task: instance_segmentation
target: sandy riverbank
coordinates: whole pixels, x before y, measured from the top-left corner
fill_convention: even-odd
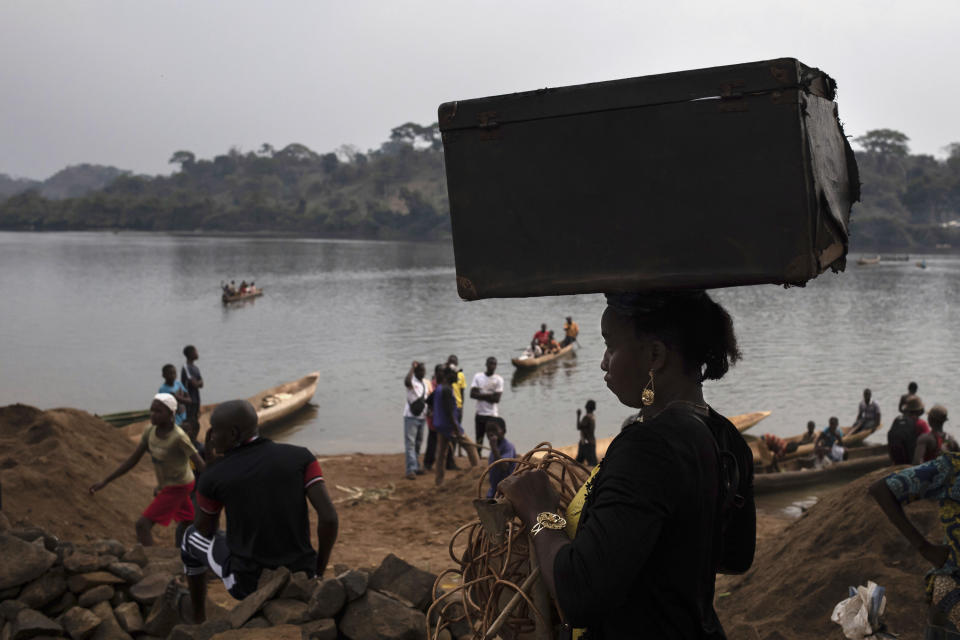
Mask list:
[[[840,630],[828,620],[833,605],[846,596],[846,587],[874,579],[888,588],[890,617],[903,638],[919,637],[923,564],[865,495],[867,477],[830,492],[798,521],[760,512],[758,520],[758,551],[756,564],[745,576],[718,578],[719,610],[732,638],[820,638]],[[0,481],[4,511],[12,521],[30,522],[62,537],[77,540],[111,537],[127,543],[134,542],[133,523],[150,499],[154,482],[149,460],[143,460],[135,470],[92,497],[86,488],[105,475],[133,451],[134,444],[103,422],[82,411],[67,409],[43,411],[21,405],[0,408]],[[330,495],[338,503],[340,534],[331,561],[357,568],[377,566],[389,552],[436,574],[451,564],[447,545],[454,530],[476,517],[470,502],[478,493],[479,468],[448,473],[446,484],[435,489],[431,475],[404,480],[402,454],[367,455],[357,454],[320,458]],[[931,504],[913,508],[931,533],[939,526]],[[155,528],[159,543],[172,544],[173,529]],[[365,496],[357,499],[338,487],[366,489]]]

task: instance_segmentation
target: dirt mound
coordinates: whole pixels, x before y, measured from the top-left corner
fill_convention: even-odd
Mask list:
[[[891,472],[885,468],[828,493],[801,518],[786,528],[779,537],[767,540],[759,549],[752,569],[743,576],[723,577],[718,580],[717,592],[730,594],[717,600],[717,610],[731,640],[762,638],[818,639],[828,637],[842,637],[838,626],[829,620],[835,604],[847,596],[848,586],[865,585],[869,579],[886,588],[887,606],[884,618],[890,630],[906,639],[922,637],[926,618],[923,576],[930,566],[888,521],[867,491],[869,484]],[[937,543],[944,537],[935,501],[923,501],[907,506],[907,515],[929,539]]]
[[[133,523],[152,498],[153,472],[148,456],[129,474],[117,480],[95,496],[88,495],[87,487],[104,477],[134,451],[135,443],[120,437],[112,426],[85,412],[73,409],[56,409],[45,411],[24,405],[17,404],[0,408],[0,480],[4,512],[13,519],[28,521],[61,537],[76,540],[88,540],[109,537],[129,543],[135,541]]]

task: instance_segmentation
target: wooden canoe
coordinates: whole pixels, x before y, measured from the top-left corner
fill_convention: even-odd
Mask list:
[[[859,446],[868,437],[880,428],[879,424],[872,429],[862,431],[849,435],[853,428],[853,426],[841,427],[843,446],[847,448]],[[754,455],[755,464],[765,466],[772,463],[773,457],[761,438],[748,443]],[[797,458],[809,456],[814,453],[814,446],[812,442],[798,446],[794,451],[785,455],[780,461],[786,461]],[[803,438],[802,434],[783,439],[788,443],[798,442]]]
[[[320,375],[317,371],[297,380],[272,387],[246,399],[257,409],[258,425],[261,431],[265,430],[304,407],[314,395]],[[218,404],[202,405],[199,416],[200,428],[198,440],[202,442],[210,425],[210,416]],[[122,428],[131,439],[138,440],[143,431],[149,424],[149,420],[134,423]]]
[[[549,354],[545,354],[538,357],[516,357],[511,360],[512,364],[519,369],[533,369],[572,352],[576,343],[570,343],[557,352]]]
[[[876,469],[892,464],[885,445],[856,448],[848,451],[849,459],[821,469],[802,469],[798,465],[789,463],[788,470],[779,472],[757,473],[754,478],[754,490],[756,495],[792,489],[842,480],[851,480]]]
[[[874,258],[869,258],[863,257],[857,260],[857,264],[860,266],[874,265],[879,264],[881,260],[879,255]]]
[[[772,414],[768,411],[761,411],[727,417],[741,433]],[[596,443],[597,455],[598,461],[603,458],[607,449],[614,438],[609,437],[598,439]],[[556,448],[557,450],[575,458],[578,450],[578,444],[574,444]]]
[[[262,288],[257,288],[252,291],[230,295],[223,293],[221,298],[223,303],[231,303],[263,296],[263,292]]]
[[[97,417],[115,427],[122,427],[132,423],[150,419],[150,410],[140,410],[138,411],[132,411],[115,413],[102,415],[98,415]]]

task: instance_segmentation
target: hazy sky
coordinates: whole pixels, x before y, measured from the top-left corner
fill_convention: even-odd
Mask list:
[[[147,173],[169,172],[168,158],[179,148],[210,158],[236,145],[246,152],[268,142],[278,148],[297,141],[323,153],[348,142],[366,150],[386,139],[391,128],[406,121],[433,122],[440,102],[508,92],[790,56],[826,71],[838,80],[840,113],[850,135],[885,126],[908,133],[913,151],[941,155],[944,144],[960,140],[960,83],[952,70],[960,55],[960,1],[851,0],[649,1],[619,2],[400,0],[289,1],[1,0],[0,11],[0,172],[42,179],[69,164],[91,161]]]

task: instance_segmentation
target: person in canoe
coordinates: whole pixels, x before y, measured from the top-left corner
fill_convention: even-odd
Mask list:
[[[565,320],[564,327],[565,337],[561,343],[561,347],[564,347],[571,343],[576,341],[579,333],[579,327],[577,323],[573,321],[572,316],[567,316]]]
[[[535,332],[531,341],[531,351],[537,353],[538,349],[542,354],[549,342],[549,334],[546,323],[542,323],[539,331]]]
[[[837,417],[830,417],[828,425],[818,436],[815,442],[815,449],[819,450],[833,462],[840,462],[846,458],[846,452],[843,446],[842,437],[842,433],[839,428],[839,421]]]
[[[879,405],[875,400],[872,400],[872,391],[868,388],[863,390],[863,400],[859,403],[857,416],[853,424],[852,433],[856,433],[863,430],[871,430],[877,427],[881,422],[881,413]]]
[[[554,333],[552,330],[548,332],[548,337],[547,342],[544,348],[544,351],[549,354],[556,353],[560,351],[561,347],[554,337]]]
[[[908,385],[907,393],[902,395],[899,402],[898,407],[898,412],[903,413],[906,405],[907,399],[911,396],[916,396],[918,391],[918,385],[915,381],[911,381]]]
[[[177,539],[178,545],[186,527],[194,520],[194,510],[190,497],[195,478],[191,465],[200,472],[205,469],[205,464],[185,432],[174,423],[174,415],[177,409],[177,401],[171,394],[159,393],[154,396],[150,408],[150,425],[143,433],[137,447],[127,460],[103,480],[89,487],[89,493],[93,495],[115,479],[125,474],[135,467],[145,453],[149,453],[154,466],[157,484],[153,499],[135,523],[135,529],[138,542],[144,546],[153,546],[152,529],[155,523],[167,527],[172,520],[177,522]]]
[[[734,426],[705,403],[701,383],[722,378],[740,355],[729,314],[704,291],[650,294],[609,294],[600,325],[606,346],[600,367],[608,387],[624,405],[640,410],[633,420],[611,443],[605,456],[563,514],[557,514],[559,499],[545,471],[537,470],[512,475],[500,483],[500,490],[532,536],[544,583],[567,623],[594,638],[700,638],[719,640],[726,637],[713,606],[715,576],[718,571],[744,571],[752,564],[755,541],[752,452]]]
[[[812,420],[808,422],[806,428],[807,428],[806,432],[802,436],[799,444],[809,444],[814,442],[816,438],[817,434],[815,433],[816,427],[816,423]]]
[[[943,405],[937,404],[930,409],[927,414],[931,431],[918,437],[914,454],[913,464],[919,464],[929,461],[946,452],[956,452],[960,449],[955,439],[943,431],[944,424],[947,420],[947,409]]]

